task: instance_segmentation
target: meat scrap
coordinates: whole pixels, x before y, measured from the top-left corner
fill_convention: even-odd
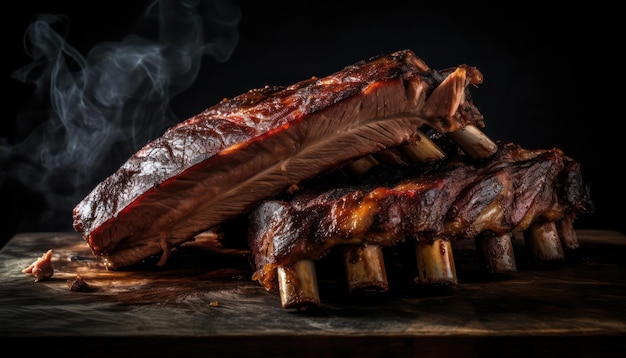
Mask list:
[[[35,283],[52,277],[54,272],[52,264],[52,250],[48,250],[48,251],[35,261],[26,268],[22,270],[23,273],[31,275],[35,277]]]
[[[68,280],[67,281],[67,285],[70,290],[70,291],[81,292],[92,292],[96,290],[95,287],[94,287],[90,285],[85,281],[81,275],[77,275],[74,279]]]
[[[482,115],[472,103],[468,87],[482,83],[482,74],[474,67],[463,65],[439,71],[432,70],[410,50],[403,50],[361,61],[328,76],[320,78],[314,77],[286,87],[270,86],[253,90],[215,105],[169,129],[160,137],[143,147],[123,164],[117,171],[97,185],[73,210],[74,229],[80,232],[96,256],[103,257],[110,270],[135,264],[151,256],[161,256],[160,265],[164,264],[171,249],[228,219],[247,212],[262,200],[278,194],[303,180],[344,165],[365,155],[414,142],[421,136],[421,130],[434,128],[441,133],[459,132],[470,127],[476,130],[484,125]]]
[[[527,150],[514,143],[499,144],[499,150],[489,160],[476,162],[462,156],[451,158],[429,165],[417,165],[406,167],[376,167],[360,185],[341,184],[336,181],[326,187],[305,190],[285,199],[266,200],[249,214],[249,242],[256,270],[253,278],[271,292],[278,289],[277,271],[278,267],[290,267],[302,260],[318,260],[326,256],[331,248],[367,245],[391,246],[407,239],[429,243],[438,240],[450,241],[476,238],[480,236],[497,237],[516,231],[525,231],[536,223],[565,221],[569,223],[579,215],[590,212],[592,208],[587,187],[583,184],[579,164],[568,157],[560,149],[540,150]]]

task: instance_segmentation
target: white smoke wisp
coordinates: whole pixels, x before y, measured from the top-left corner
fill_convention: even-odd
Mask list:
[[[72,20],[59,15],[41,14],[31,24],[25,34],[27,51],[33,62],[13,72],[14,79],[34,86],[34,97],[46,100],[49,110],[44,120],[19,142],[10,144],[7,140],[0,138],[0,163],[3,169],[0,184],[17,179],[25,186],[43,196],[49,208],[41,221],[60,221],[70,226],[72,208],[100,181],[143,145],[160,135],[168,127],[180,121],[170,108],[171,98],[189,88],[196,81],[203,58],[209,56],[221,63],[229,59],[239,39],[238,26],[241,14],[239,7],[229,1],[209,0],[156,0],[147,7],[143,18],[137,23],[144,26],[143,36],[131,34],[118,42],[99,43],[84,56],[64,40],[64,35],[54,29]],[[25,117],[18,114],[17,122]]]

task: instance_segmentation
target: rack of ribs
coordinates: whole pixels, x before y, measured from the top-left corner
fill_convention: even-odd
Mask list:
[[[314,77],[286,87],[266,87],[252,90],[217,104],[167,130],[132,156],[115,172],[98,184],[73,210],[73,226],[89,245],[94,255],[103,258],[110,270],[132,265],[149,257],[160,256],[159,266],[165,264],[172,249],[225,220],[249,211],[262,200],[271,197],[304,180],[388,148],[403,148],[406,153],[428,141],[422,130],[432,128],[455,137],[464,137],[466,132],[472,133],[473,140],[460,140],[468,147],[494,147],[493,143],[482,135],[483,117],[471,101],[468,86],[480,84],[483,76],[476,68],[464,65],[439,71],[432,70],[410,50],[403,50],[362,61],[323,78]],[[437,158],[443,154],[436,151],[426,155]]]
[[[464,65],[434,71],[408,49],[365,59],[325,77],[313,77],[286,87],[268,86],[227,99],[172,127],[134,154],[113,174],[98,184],[73,210],[74,229],[82,234],[95,256],[103,258],[109,270],[124,268],[150,257],[158,259],[157,266],[165,265],[172,250],[233,218],[246,217],[248,234],[240,239],[248,244],[254,267],[253,279],[270,291],[279,290],[283,308],[306,308],[320,304],[314,263],[336,247],[343,249],[349,290],[385,291],[388,287],[382,248],[413,239],[421,283],[457,284],[452,245],[455,240],[473,239],[488,272],[516,271],[510,236],[522,232],[534,257],[541,261],[563,260],[563,248],[576,248],[578,243],[573,225],[578,216],[593,211],[589,192],[582,179],[580,164],[557,148],[530,150],[513,143],[496,142],[483,133],[484,118],[471,99],[470,89],[482,83],[482,74],[475,67]],[[337,173],[348,174],[350,185],[336,178]]]
[[[423,165],[401,166],[380,165],[371,170],[366,180],[341,182],[338,176],[332,183],[310,184],[286,198],[266,200],[249,214],[249,242],[256,269],[253,278],[271,292],[279,289],[284,308],[301,308],[319,303],[313,262],[322,258],[335,246],[344,250],[347,278],[350,289],[387,290],[387,284],[380,246],[389,246],[414,239],[420,283],[457,284],[451,244],[453,240],[473,239],[481,245],[487,269],[494,273],[516,269],[509,236],[516,231],[523,232],[534,255],[539,261],[563,260],[563,246],[574,248],[578,242],[571,226],[577,216],[591,209],[588,190],[583,184],[580,166],[559,149],[541,150],[527,150],[513,143],[499,144],[497,153],[484,160],[476,161],[464,155],[454,155],[440,161]]]

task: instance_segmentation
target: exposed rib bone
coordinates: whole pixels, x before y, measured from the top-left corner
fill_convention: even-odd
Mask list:
[[[418,130],[418,136],[414,144],[403,145],[399,147],[401,151],[407,159],[414,163],[424,162],[428,162],[442,159],[446,156],[444,151],[440,148],[427,136],[422,132]]]
[[[388,288],[388,284],[382,249],[381,245],[369,244],[366,243],[360,246],[349,246],[345,248],[344,255],[344,261],[346,270],[348,285],[350,292],[358,291],[369,292],[385,292]]]
[[[318,306],[320,302],[315,266],[312,260],[304,259],[294,263],[292,266],[280,266],[277,270],[280,295],[283,309],[294,308],[301,310],[314,306]]]
[[[462,150],[473,158],[478,159],[484,159],[489,157],[495,153],[498,149],[497,145],[478,128],[473,125],[468,125],[454,132],[446,133]]]
[[[501,236],[492,236],[482,235],[475,238],[476,247],[478,256],[483,268],[491,274],[498,274],[508,272],[513,272],[517,271],[517,268],[510,234],[506,234]]]
[[[418,282],[424,284],[440,284],[457,285],[457,279],[456,270],[453,255],[452,247],[450,241],[442,239],[436,239],[432,241],[422,240],[418,240],[416,246],[416,252],[418,271]]]
[[[370,169],[375,166],[379,164],[377,160],[371,155],[367,155],[356,160],[346,166],[350,173],[354,175],[361,175],[365,173]]]
[[[565,215],[562,219],[556,222],[557,231],[564,249],[573,250],[579,248],[579,242],[577,238],[577,234],[573,226],[574,217],[571,215]]]
[[[564,253],[558,233],[555,222],[551,221],[546,222],[532,224],[524,233],[524,238],[534,258],[541,262],[547,262],[560,261],[564,259]]]

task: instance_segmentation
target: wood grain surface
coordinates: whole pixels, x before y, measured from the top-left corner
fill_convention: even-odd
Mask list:
[[[282,309],[278,294],[267,292],[250,278],[252,273],[246,253],[218,254],[191,246],[174,252],[166,266],[158,269],[150,263],[122,271],[107,271],[99,260],[92,256],[86,243],[76,233],[23,233],[15,236],[0,252],[0,341],[5,346],[15,345],[24,353],[57,352],[69,355],[109,356],[113,353],[124,356],[212,353],[254,354],[260,350],[274,356],[320,356],[397,354],[461,354],[473,357],[495,352],[511,356],[546,356],[558,353],[571,356],[610,355],[614,349],[623,349],[626,335],[626,237],[618,232],[598,230],[578,230],[580,248],[566,252],[566,261],[551,265],[539,264],[530,258],[522,241],[513,239],[518,272],[496,277],[487,273],[478,265],[472,242],[454,244],[454,253],[459,284],[453,287],[423,287],[413,283],[414,267],[407,257],[392,253],[386,256],[390,286],[389,292],[366,296],[349,294],[339,258],[331,255],[316,263],[321,301],[320,307],[302,312]],[[21,271],[48,250],[52,250],[54,276],[38,282]],[[79,275],[93,289],[88,292],[71,291],[68,283]]]

